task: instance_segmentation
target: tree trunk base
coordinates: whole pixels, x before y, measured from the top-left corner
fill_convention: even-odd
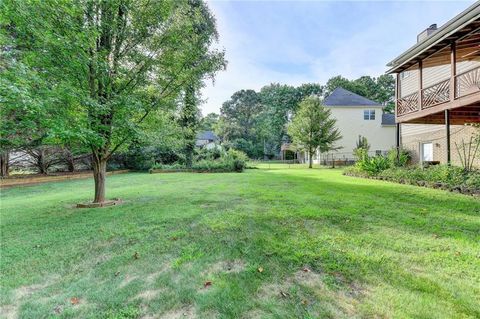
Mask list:
[[[94,202],[80,203],[76,205],[76,208],[99,208],[103,207],[114,206],[122,204],[124,202],[120,199],[116,198],[111,200],[106,200],[102,202]]]

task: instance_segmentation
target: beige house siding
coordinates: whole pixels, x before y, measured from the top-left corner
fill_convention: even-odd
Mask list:
[[[412,159],[414,163],[420,163],[421,153],[421,144],[431,142],[433,146],[433,160],[438,161],[443,164],[447,163],[446,129],[444,125],[405,124],[401,124],[401,139],[402,147],[410,151],[412,155]],[[456,125],[451,125],[450,129],[451,149],[451,161],[453,165],[461,166],[461,162],[455,144],[456,142],[459,146],[462,142],[462,138],[466,142],[470,141],[470,137],[475,133],[475,128],[470,126]],[[480,160],[478,157],[474,164],[476,167],[480,167]]]
[[[330,106],[332,117],[337,119],[336,125],[342,135],[342,139],[337,144],[341,149],[337,151],[335,156],[339,158],[344,158],[353,159],[353,150],[356,146],[359,135],[366,137],[370,146],[370,152],[380,151],[385,152],[395,147],[395,125],[385,126],[381,125],[383,112],[381,106],[350,107],[346,106]],[[375,110],[375,120],[364,120],[364,110]]]

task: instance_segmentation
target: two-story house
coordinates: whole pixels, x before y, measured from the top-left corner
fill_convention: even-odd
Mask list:
[[[341,149],[325,154],[315,154],[314,161],[318,163],[333,159],[341,161],[354,161],[354,156],[353,151],[356,147],[359,136],[366,137],[370,147],[370,155],[383,154],[395,147],[395,127],[394,114],[383,114],[383,105],[340,87],[338,87],[328,96],[323,101],[324,106],[330,109],[332,117],[336,119],[336,126],[341,133],[342,137],[336,144]],[[309,154],[305,154],[307,162]]]
[[[418,35],[416,44],[388,64],[390,68],[387,73],[396,74],[396,117],[397,129],[396,146],[408,149],[412,152],[416,161],[461,164],[461,158],[465,153],[462,149],[464,142],[468,143],[476,130],[471,124],[480,123],[480,0],[439,28],[434,24]],[[476,165],[480,166],[478,159]]]

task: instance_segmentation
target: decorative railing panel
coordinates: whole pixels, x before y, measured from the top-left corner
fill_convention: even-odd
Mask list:
[[[441,82],[426,88],[422,90],[422,109],[430,108],[436,105],[450,101],[450,78]]]
[[[414,93],[404,97],[397,100],[397,116],[401,116],[410,113],[414,112],[419,110],[418,92]]]
[[[456,76],[456,92],[455,96],[456,98],[471,94],[473,93],[480,92],[480,67],[476,68],[463,73]]]

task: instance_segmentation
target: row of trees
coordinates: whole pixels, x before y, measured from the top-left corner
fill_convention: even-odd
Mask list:
[[[72,145],[91,154],[95,185],[94,202],[105,202],[105,178],[107,163],[114,154],[154,137],[164,131],[158,128],[176,116],[182,129],[183,148],[189,158],[197,124],[199,91],[205,80],[211,78],[226,65],[223,51],[211,49],[218,36],[214,18],[206,4],[200,0],[167,1],[127,0],[39,1],[5,0],[0,3],[0,55],[1,149],[3,158],[13,150],[42,145],[59,146]]]
[[[351,80],[338,76],[329,79],[325,85],[315,84],[305,84],[298,87],[278,84],[272,84],[262,87],[259,92],[252,90],[241,90],[233,94],[229,100],[223,103],[219,116],[213,113],[206,116],[202,121],[202,129],[213,129],[228,144],[247,153],[252,158],[270,158],[278,154],[282,142],[290,142],[292,137],[287,130],[287,125],[298,111],[300,102],[309,96],[326,97],[337,87],[341,87],[385,105],[384,112],[393,112],[395,79],[390,75],[382,75],[377,78],[366,76]]]

